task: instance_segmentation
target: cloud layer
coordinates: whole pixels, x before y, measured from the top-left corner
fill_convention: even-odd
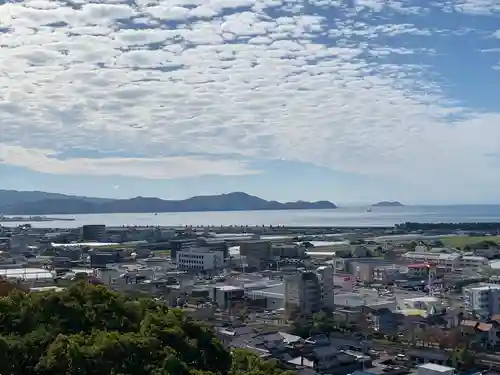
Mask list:
[[[68,174],[118,174],[135,177],[172,178],[204,174],[228,175],[254,173],[251,162],[278,159],[306,162],[340,171],[396,177],[409,182],[431,179],[444,183],[462,181],[464,168],[475,170],[478,184],[500,182],[498,163],[492,156],[500,152],[500,108],[472,108],[464,98],[450,96],[446,88],[453,85],[435,65],[443,60],[445,44],[465,40],[478,42],[470,61],[447,61],[463,65],[464,74],[472,74],[474,55],[496,55],[498,59],[487,68],[492,79],[500,80],[497,31],[492,25],[499,25],[500,0],[399,1],[359,0],[215,0],[59,1],[33,0],[7,3],[0,6],[0,44],[2,51],[0,70],[0,154],[3,162],[47,173]],[[144,158],[74,158],[63,162],[56,156],[73,148],[135,153]],[[482,28],[470,21],[479,17]]]

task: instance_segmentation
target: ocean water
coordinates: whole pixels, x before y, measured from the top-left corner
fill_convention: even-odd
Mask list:
[[[44,227],[65,228],[78,227],[84,224],[104,224],[108,226],[136,225],[141,226],[232,225],[273,225],[306,226],[389,226],[409,221],[417,222],[500,222],[500,205],[464,205],[462,206],[416,206],[394,207],[374,207],[371,212],[367,212],[367,207],[343,207],[332,210],[300,210],[266,211],[210,212],[170,213],[118,214],[59,215],[53,215],[62,218],[74,218],[74,221],[28,222],[35,227]],[[6,226],[18,225],[21,223],[0,223]]]

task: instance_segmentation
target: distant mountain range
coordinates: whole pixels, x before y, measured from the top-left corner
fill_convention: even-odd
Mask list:
[[[402,207],[404,206],[401,202],[395,201],[382,201],[372,205],[372,207]]]
[[[164,200],[152,197],[139,197],[128,199],[116,199],[98,198],[50,193],[37,191],[0,190],[0,214],[13,215],[89,214],[94,213],[139,213],[225,211],[270,210],[332,209],[338,208],[334,203],[327,201],[308,202],[302,201],[281,203],[276,201],[269,201],[241,192],[235,192],[227,194],[206,196],[197,196],[183,200]]]

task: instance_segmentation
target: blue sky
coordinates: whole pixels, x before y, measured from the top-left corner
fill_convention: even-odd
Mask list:
[[[500,0],[397,1],[361,0],[140,0],[60,1],[34,0],[10,2],[0,5],[0,43],[3,47],[0,74],[0,188],[47,191],[107,197],[155,196],[178,199],[194,195],[242,191],[276,200],[327,199],[339,203],[368,202],[389,199],[412,203],[500,203],[497,192],[500,178]]]

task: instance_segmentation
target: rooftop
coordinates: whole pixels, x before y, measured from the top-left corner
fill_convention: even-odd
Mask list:
[[[419,368],[426,369],[431,371],[440,372],[450,372],[450,371],[454,372],[455,370],[454,368],[446,366],[436,364],[432,363],[429,363],[419,366]]]
[[[500,290],[500,285],[496,284],[488,284],[484,285],[467,288],[466,289],[466,290],[476,292],[491,290]]]

